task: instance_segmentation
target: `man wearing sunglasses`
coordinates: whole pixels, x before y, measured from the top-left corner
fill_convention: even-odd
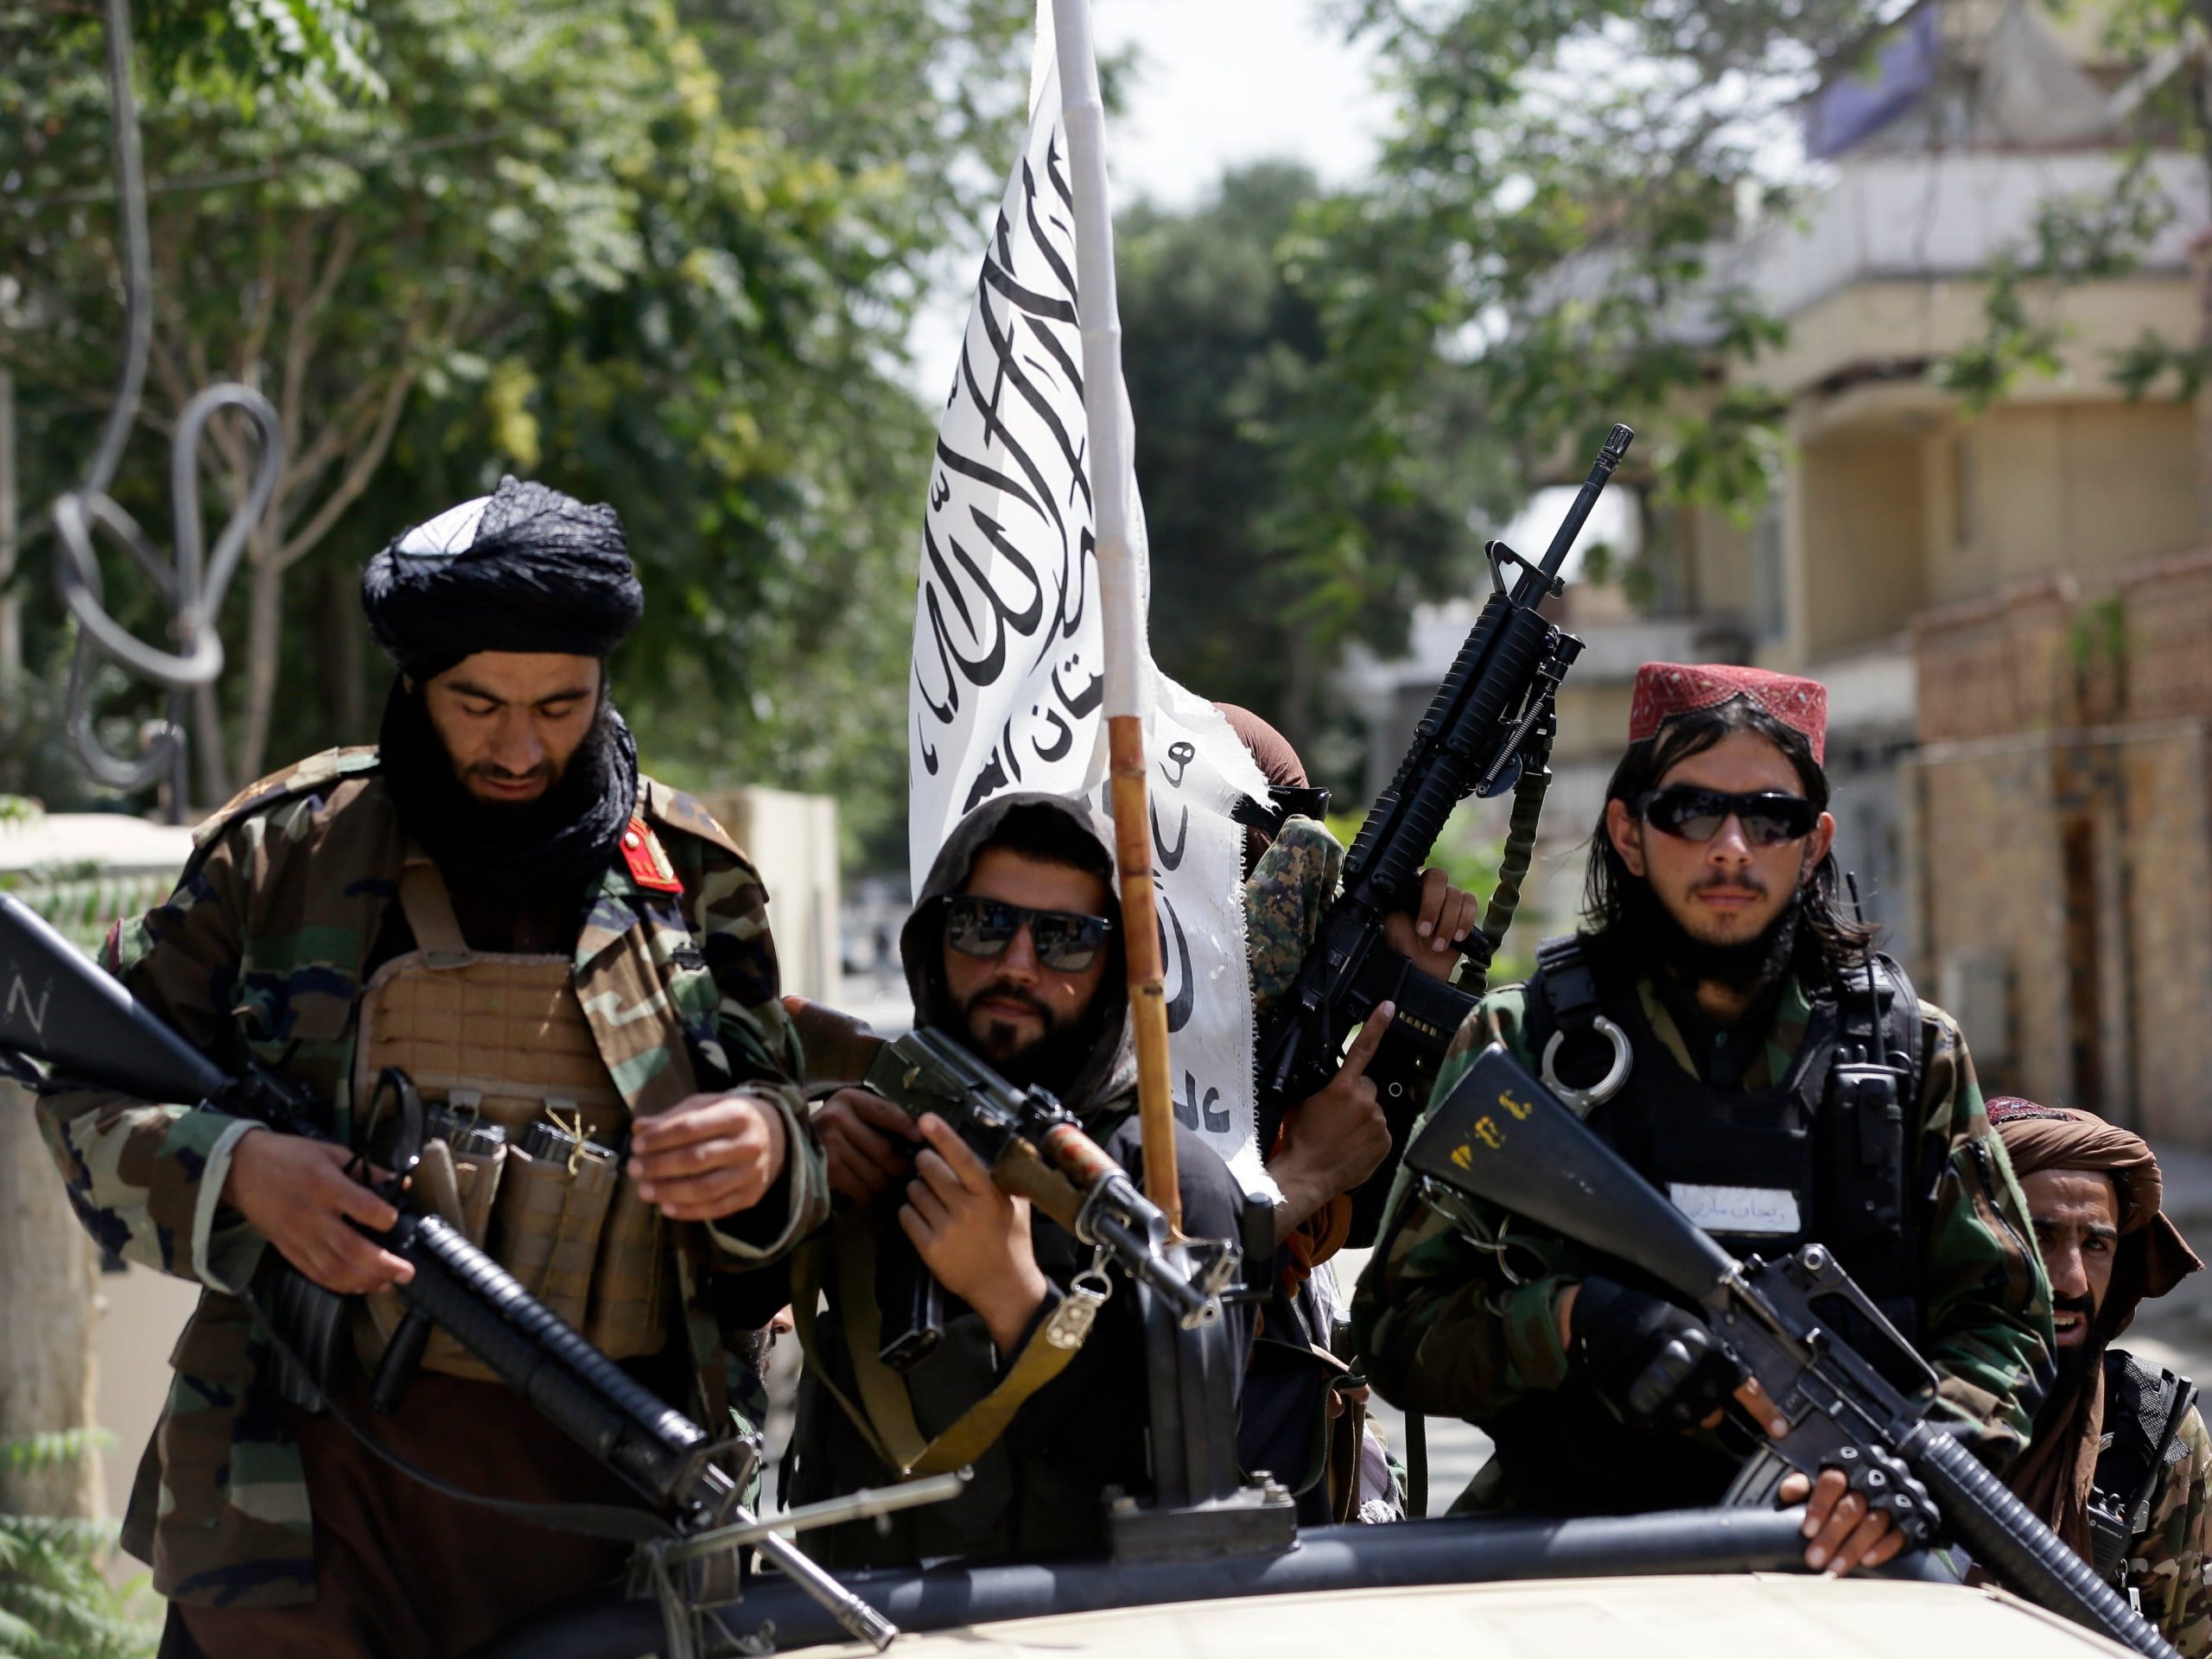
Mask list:
[[[1103,1545],[1103,1489],[1146,1489],[1144,1344],[1135,1297],[1116,1268],[1090,1336],[1048,1382],[1027,1389],[1091,1253],[995,1185],[985,1165],[940,1117],[914,1120],[864,1089],[842,1089],[816,1115],[841,1211],[817,1251],[828,1301],[810,1343],[788,1490],[796,1503],[897,1481],[901,1443],[960,1444],[991,1419],[992,1400],[1014,1408],[970,1462],[975,1476],[959,1499],[810,1535],[817,1555],[834,1565],[883,1565],[949,1554],[979,1557],[1095,1552]],[[1034,793],[1002,796],[976,808],[947,838],[899,941],[917,1025],[948,1031],[1010,1080],[1049,1090],[1133,1173],[1140,1172],[1135,1063],[1109,833],[1082,803]],[[1243,1195],[1224,1163],[1194,1135],[1177,1130],[1184,1230],[1193,1237],[1238,1237]],[[907,1304],[917,1257],[944,1293],[943,1334],[934,1349],[896,1371],[880,1359],[883,1325]]]
[[[1490,1042],[1501,1041],[1732,1254],[1774,1256],[1822,1242],[1939,1373],[1935,1413],[1995,1465],[2018,1453],[2052,1370],[2050,1294],[2022,1202],[1955,1020],[1916,996],[1840,897],[1823,758],[1827,693],[1816,682],[1744,668],[1649,664],[1635,682],[1628,751],[1613,775],[1589,856],[1585,931],[1543,944],[1534,979],[1490,995],[1459,1032],[1435,1086],[1440,1099]],[[1465,1506],[1618,1514],[1755,1497],[1772,1481],[1752,1437],[1725,1412],[1737,1379],[1700,1323],[1637,1270],[1497,1211],[1477,1211],[1481,1241],[1400,1192],[1355,1300],[1354,1325],[1374,1386],[1405,1408],[1470,1418],[1491,1433],[1497,1452],[1460,1501]],[[1834,1471],[1781,1483],[1784,1501],[1806,1500],[1807,1565],[1836,1573],[1889,1560],[1903,1541]]]

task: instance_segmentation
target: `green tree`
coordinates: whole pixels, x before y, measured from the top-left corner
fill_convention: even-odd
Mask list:
[[[1332,402],[1338,381],[1327,360],[1331,344],[1314,299],[1294,278],[1295,226],[1323,199],[1310,173],[1289,164],[1263,164],[1229,175],[1214,200],[1185,214],[1139,207],[1123,214],[1117,233],[1124,358],[1137,430],[1136,460],[1153,553],[1152,637],[1164,668],[1203,695],[1246,704],[1276,723],[1313,764],[1320,687],[1352,640],[1388,652],[1400,647],[1414,604],[1465,586],[1480,565],[1470,512],[1485,493],[1495,506],[1503,480],[1468,407],[1466,377],[1435,369],[1406,393],[1422,405],[1401,430],[1405,448],[1387,464],[1370,467],[1358,428]]]
[[[1827,79],[1871,69],[1891,29],[1913,8],[1904,0],[1336,0],[1331,10],[1349,33],[1374,44],[1399,97],[1399,118],[1371,185],[1309,207],[1301,228],[1313,253],[1298,263],[1324,319],[1339,409],[1370,469],[1394,466],[1407,445],[1400,429],[1422,406],[1410,391],[1440,363],[1464,365],[1478,385],[1484,413],[1529,481],[1546,480],[1618,417],[1643,431],[1631,465],[1654,479],[1661,496],[1746,510],[1764,496],[1778,470],[1782,404],[1730,372],[1782,341],[1783,327],[1731,279],[1727,247],[1750,228],[1787,218],[1809,184],[1789,128],[1799,101]],[[2023,375],[2056,372],[2063,289],[2127,271],[2170,212],[2143,162],[2152,143],[2212,147],[2206,76],[2196,48],[2206,18],[2202,0],[2119,0],[2105,9],[2110,38],[2147,72],[2113,188],[2090,198],[2046,201],[2018,246],[2005,250],[1986,272],[1986,327],[1931,374],[1971,411],[2004,395]],[[2121,390],[2194,397],[2212,359],[2205,342],[2145,336],[2108,364]]]
[[[1370,186],[1314,203],[1302,218],[1296,270],[1322,316],[1333,407],[1364,471],[1385,476],[1416,449],[1439,365],[1464,369],[1490,433],[1528,483],[1552,481],[1619,419],[1644,432],[1636,460],[1670,495],[1738,505],[1758,498],[1770,478],[1780,410],[1770,397],[1726,385],[1719,366],[1767,350],[1782,333],[1712,257],[1748,220],[1787,212],[1797,180],[1778,166],[1789,107],[1823,77],[1865,61],[1900,0],[1746,0],[1720,7],[1688,0],[1342,0],[1332,10],[1349,32],[1374,44],[1399,99],[1399,118]],[[1317,432],[1309,459],[1326,465],[1329,439]]]
[[[2026,235],[2000,252],[1987,272],[1980,334],[1935,367],[1935,378],[1975,413],[2008,393],[2024,378],[2061,373],[2062,309],[2067,290],[2078,284],[2123,276],[2137,269],[2151,240],[2171,221],[2175,208],[2148,165],[2155,148],[2181,148],[2212,163],[2212,81],[2201,51],[2208,14],[2201,0],[2114,0],[2103,11],[2106,40],[2122,59],[2140,66],[2113,182],[2101,192],[2056,195],[2041,203]],[[2212,369],[2212,312],[2194,339],[2171,339],[2147,328],[2129,346],[2106,354],[2110,380],[2131,400],[2163,393],[2183,403],[2195,399]]]
[[[664,0],[398,0],[378,10],[362,61],[384,95],[202,70],[203,51],[147,96],[161,315],[148,425],[159,431],[189,391],[219,374],[260,385],[284,417],[288,461],[276,508],[255,535],[230,637],[242,662],[222,698],[224,772],[202,770],[204,796],[289,749],[368,735],[353,570],[395,531],[512,471],[531,472],[622,510],[649,584],[648,629],[617,670],[668,725],[646,740],[721,776],[816,786],[856,772],[894,775],[902,666],[883,658],[911,603],[906,556],[927,429],[899,374],[905,329],[934,251],[997,171],[1023,89],[1016,48],[1030,10],[1015,0],[866,1],[830,10],[788,0],[678,6]],[[0,130],[16,133],[10,270],[0,281],[0,346],[36,412],[42,488],[68,477],[105,397],[116,335],[103,90],[85,35],[25,39],[32,71],[0,82]],[[247,459],[236,433],[218,439],[232,488]]]
[[[142,1574],[121,1588],[111,1584],[104,1571],[116,1555],[116,1529],[112,1522],[0,1512],[0,1654],[10,1659],[152,1659],[161,1628],[148,1605],[158,1606]],[[0,1477],[54,1465],[88,1459],[104,1437],[95,1432],[71,1430],[0,1443]]]

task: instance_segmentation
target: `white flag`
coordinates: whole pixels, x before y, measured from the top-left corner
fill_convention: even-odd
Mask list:
[[[917,892],[950,830],[972,808],[1004,790],[1038,790],[1108,801],[1102,647],[1077,305],[1074,213],[1060,119],[1059,81],[1048,36],[1042,39],[1028,136],[992,229],[957,370],[939,431],[925,516],[910,685],[910,858]],[[1264,779],[1217,709],[1154,671],[1147,747],[1177,1117],[1228,1160],[1249,1189],[1272,1192],[1255,1140],[1252,1016],[1241,886],[1242,829],[1229,815],[1240,794],[1264,798]],[[1140,569],[1146,559],[1141,510],[1131,500],[1129,540]]]

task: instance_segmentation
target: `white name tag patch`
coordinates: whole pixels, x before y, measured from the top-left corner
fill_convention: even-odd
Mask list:
[[[1791,1190],[1669,1182],[1670,1197],[1676,1206],[1696,1224],[1707,1231],[1728,1234],[1793,1236],[1802,1230],[1797,1195]]]

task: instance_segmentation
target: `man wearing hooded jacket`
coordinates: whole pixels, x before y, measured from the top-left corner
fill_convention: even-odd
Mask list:
[[[860,1089],[834,1094],[817,1116],[844,1210],[817,1249],[835,1263],[803,1381],[789,1491],[795,1504],[897,1480],[883,1448],[892,1429],[926,1441],[944,1435],[1028,1363],[1091,1255],[1057,1225],[1000,1191],[977,1157],[934,1115],[910,1124],[898,1108]],[[1081,802],[1018,792],[979,805],[948,836],[899,938],[918,1027],[944,1029],[1013,1081],[1051,1090],[1126,1169],[1139,1171],[1134,1051],[1113,893],[1110,836]],[[1001,1432],[971,1460],[973,1479],[957,1499],[810,1535],[810,1550],[830,1565],[887,1565],[944,1555],[980,1557],[1089,1553],[1103,1548],[1104,1489],[1146,1490],[1144,1345],[1136,1297],[1119,1269],[1110,1269],[1111,1289],[1088,1338],[1051,1380],[1022,1398]],[[858,1280],[918,1255],[946,1295],[943,1339],[934,1351],[901,1374],[876,1361],[873,1320],[883,1299]],[[1192,1237],[1236,1237],[1243,1196],[1224,1163],[1194,1135],[1176,1132],[1184,1229]],[[1239,1348],[1249,1317],[1228,1309]]]
[[[351,1300],[347,1344],[373,1363],[409,1268],[348,1224],[390,1227],[392,1209],[347,1169],[371,1137],[372,1077],[391,1064],[476,1127],[468,1230],[645,1385],[721,1436],[747,1428],[731,1395],[755,1344],[734,1318],[735,1285],[827,1213],[822,1166],[798,1116],[796,1043],[779,1003],[761,885],[741,854],[700,805],[639,774],[633,744],[608,695],[604,659],[639,619],[643,598],[613,511],[516,480],[404,534],[368,565],[362,589],[371,629],[397,667],[377,748],[329,751],[252,786],[205,823],[173,896],[110,936],[102,960],[138,999],[227,1069],[254,1059],[301,1084],[321,1106],[323,1140],[283,1135],[208,1106],[58,1089],[40,1102],[41,1122],[80,1218],[101,1243],[202,1287],[122,1531],[170,1605],[164,1656],[310,1654],[338,1659],[461,1653],[621,1567],[624,1547],[524,1523],[430,1489],[379,1460],[336,1415],[287,1401],[254,1306],[283,1265]],[[385,1446],[466,1491],[525,1503],[633,1503],[626,1488],[441,1335],[392,1412],[371,1418],[364,1376],[342,1362],[329,1395]],[[433,1196],[420,1171],[410,1202]]]
[[[2142,1300],[2164,1295],[2203,1265],[2162,1208],[2163,1180],[2154,1154],[2140,1137],[2078,1109],[2048,1107],[2008,1096],[1987,1102],[1987,1117],[2005,1144],[2050,1281],[2058,1356],[2058,1377],[2037,1414],[2029,1446],[2008,1475],[2008,1484],[2038,1516],[2135,1603],[2147,1621],[2186,1659],[2212,1652],[2212,1594],[2205,1581],[2212,1552],[2212,1447],[2190,1382],[2110,1344],[2129,1327]]]

